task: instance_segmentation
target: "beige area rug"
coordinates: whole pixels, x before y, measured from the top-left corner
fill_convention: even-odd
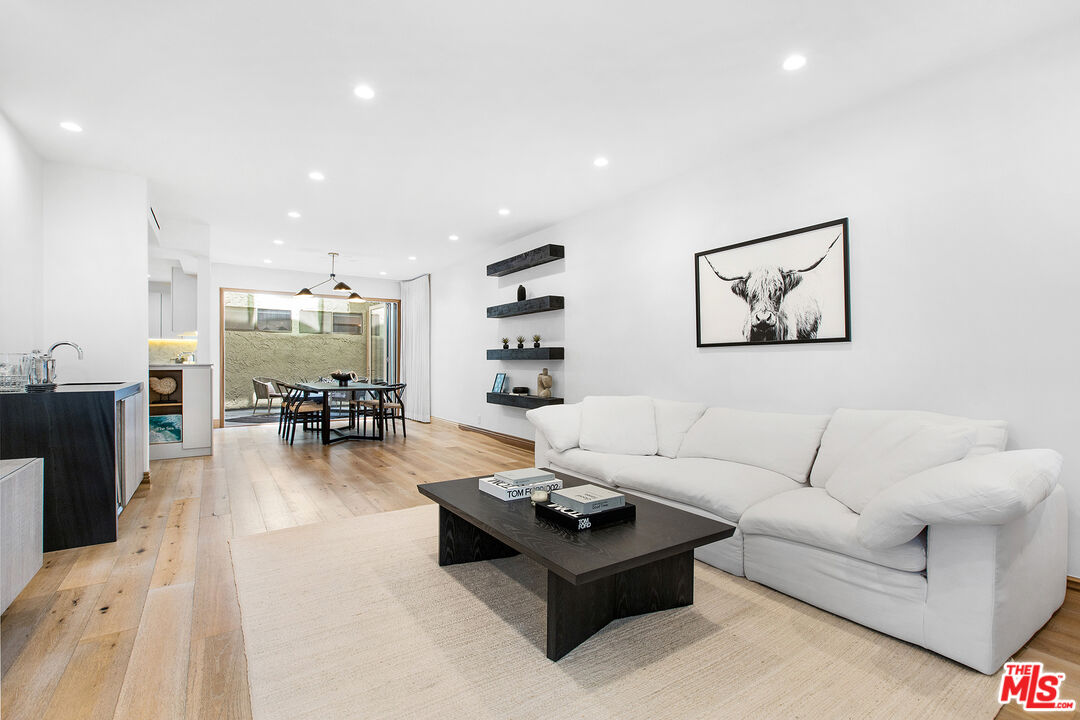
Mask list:
[[[928,652],[831,615],[766,588],[696,562],[695,601],[693,606],[615,621],[555,664],[545,658],[546,570],[521,556],[441,568],[437,564],[437,506],[427,506],[233,539],[231,546],[244,632],[253,713],[256,720],[312,718],[926,718],[992,718],[997,711],[997,681]]]

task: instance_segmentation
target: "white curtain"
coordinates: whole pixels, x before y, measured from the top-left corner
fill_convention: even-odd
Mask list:
[[[405,414],[408,419],[425,422],[430,422],[430,385],[431,379],[430,344],[430,275],[423,275],[414,279],[401,282],[402,381],[408,384],[404,396]]]

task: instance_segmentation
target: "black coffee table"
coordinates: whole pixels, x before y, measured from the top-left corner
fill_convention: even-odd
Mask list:
[[[626,493],[627,499],[636,505],[636,520],[596,530],[570,532],[535,517],[535,510],[528,500],[505,502],[479,491],[476,477],[418,485],[419,492],[439,504],[439,566],[525,554],[548,569],[547,598],[547,658],[558,660],[614,619],[693,604],[693,548],[733,536],[733,526]],[[566,487],[587,484],[575,478],[556,473]]]

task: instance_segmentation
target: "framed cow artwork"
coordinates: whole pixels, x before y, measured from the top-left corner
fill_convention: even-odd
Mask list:
[[[837,220],[696,253],[694,258],[696,285],[697,347],[824,342],[845,342],[851,340],[848,256],[848,218]]]

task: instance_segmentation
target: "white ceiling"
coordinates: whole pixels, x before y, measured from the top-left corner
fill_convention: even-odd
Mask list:
[[[693,0],[457,0],[450,1],[232,0],[152,2],[142,0],[0,0],[0,107],[45,158],[136,173],[150,179],[152,201],[164,224],[181,217],[210,224],[213,259],[225,262],[324,271],[328,249],[343,252],[342,273],[404,278],[438,267],[471,250],[520,236],[691,168],[741,143],[827,115],[1079,16],[1080,5],[1070,0],[909,0],[904,2]],[[779,64],[792,51],[810,58],[804,70],[786,74]],[[351,94],[359,81],[373,85],[378,95],[367,103]],[[59,129],[58,122],[71,119],[85,127],[78,136]],[[327,174],[323,184],[306,179],[313,168]],[[597,154],[611,158],[606,170],[592,167]],[[304,214],[299,221],[285,217],[292,208]],[[513,211],[506,219],[495,214],[502,205]]]

